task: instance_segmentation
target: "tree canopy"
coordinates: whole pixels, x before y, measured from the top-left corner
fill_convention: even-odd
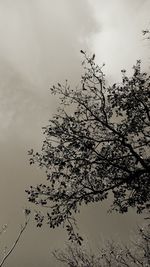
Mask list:
[[[80,210],[80,205],[92,202],[100,202],[104,200],[108,197],[109,193],[113,193],[112,208],[122,213],[127,212],[129,207],[135,207],[138,213],[149,207],[150,193],[150,158],[149,154],[150,138],[150,76],[146,73],[141,71],[141,63],[139,59],[133,69],[133,73],[132,77],[128,77],[125,70],[122,70],[122,82],[111,85],[107,85],[105,76],[103,72],[103,67],[98,66],[95,62],[95,55],[88,56],[87,53],[81,50],[84,58],[83,64],[83,72],[80,85],[73,90],[66,79],[65,85],[58,84],[51,87],[51,93],[60,97],[60,106],[56,115],[53,116],[46,127],[43,127],[45,138],[41,151],[36,153],[33,150],[29,151],[30,159],[30,164],[38,163],[39,167],[44,168],[47,176],[47,182],[36,186],[31,186],[27,191],[29,201],[44,206],[48,207],[47,218],[47,223],[53,228],[62,224],[66,227],[71,240],[75,239],[80,243],[81,239],[74,231],[74,214]],[[36,213],[37,226],[41,226],[44,218],[42,214]]]

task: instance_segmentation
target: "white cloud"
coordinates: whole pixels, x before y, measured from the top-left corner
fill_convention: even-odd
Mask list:
[[[147,69],[149,64],[148,55],[148,45],[143,39],[142,34],[142,30],[148,27],[150,22],[149,14],[150,6],[150,1],[136,0],[128,1],[122,0],[102,1],[104,0],[96,1],[90,1],[93,6],[95,14],[96,19],[99,24],[99,33],[96,33],[90,41],[91,48],[96,53],[98,62],[105,62],[106,66],[105,70],[109,77],[113,78],[119,78],[120,74],[120,70],[123,68],[130,70],[135,63],[137,59],[142,59],[144,64]]]

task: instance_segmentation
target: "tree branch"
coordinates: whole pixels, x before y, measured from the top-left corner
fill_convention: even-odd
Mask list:
[[[19,233],[17,238],[16,239],[14,243],[10,249],[7,253],[3,258],[1,262],[0,263],[0,267],[3,266],[3,265],[7,259],[13,251],[18,243],[21,237],[21,236],[25,230],[29,221],[29,218],[25,223],[23,227],[21,228],[20,233]]]

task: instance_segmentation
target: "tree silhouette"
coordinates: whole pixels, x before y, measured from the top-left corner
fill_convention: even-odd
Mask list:
[[[125,70],[122,70],[122,82],[108,87],[103,71],[103,67],[98,66],[95,62],[95,54],[90,57],[82,50],[81,51],[84,57],[83,66],[83,72],[80,85],[74,89],[69,86],[67,80],[64,85],[59,84],[50,88],[53,95],[57,94],[60,98],[60,106],[56,115],[55,114],[46,127],[43,127],[45,138],[42,148],[41,153],[34,153],[34,150],[29,151],[30,159],[30,164],[36,163],[41,167],[45,169],[47,177],[47,183],[32,187],[27,191],[29,201],[40,205],[49,207],[47,215],[47,223],[53,228],[62,224],[66,226],[70,240],[76,240],[81,244],[81,239],[74,231],[74,214],[80,210],[80,205],[92,202],[100,202],[106,199],[111,191],[113,194],[113,203],[111,208],[122,213],[127,212],[129,207],[135,207],[138,213],[149,207],[150,193],[150,159],[149,155],[150,137],[150,76],[146,73],[141,71],[141,63],[139,59],[133,69],[133,73],[132,77],[128,77]],[[43,213],[36,213],[37,226],[41,226],[44,218]]]
[[[77,246],[77,244],[72,245],[68,244],[65,250],[60,251],[58,250],[54,251],[53,254],[57,261],[61,262],[67,266],[72,267],[130,267],[146,267],[150,266],[150,233],[149,229],[150,225],[145,225],[145,227],[139,227],[137,235],[130,241],[128,245],[115,244],[115,241],[107,241],[102,247],[97,249],[98,251],[97,253],[93,253],[86,250],[82,247]]]

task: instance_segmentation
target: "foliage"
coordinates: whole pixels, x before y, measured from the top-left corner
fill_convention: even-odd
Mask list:
[[[37,163],[40,167],[45,169],[47,177],[47,183],[36,186],[31,186],[27,191],[29,201],[40,205],[49,207],[47,215],[47,223],[53,228],[62,224],[66,226],[70,240],[77,240],[80,245],[81,239],[74,231],[74,214],[80,210],[80,205],[95,202],[100,202],[106,199],[111,191],[113,194],[113,204],[111,208],[116,210],[122,213],[127,212],[129,207],[136,207],[138,213],[142,212],[145,208],[149,208],[150,192],[150,159],[149,155],[150,137],[150,76],[146,73],[141,71],[141,63],[139,59],[133,69],[133,73],[132,77],[128,77],[125,70],[122,70],[122,83],[109,86],[106,85],[105,76],[103,72],[103,66],[99,67],[95,62],[95,55],[89,57],[85,52],[80,50],[84,57],[83,66],[84,71],[82,76],[80,85],[74,90],[69,86],[67,80],[64,85],[59,84],[51,88],[51,93],[59,95],[61,103],[57,113],[49,122],[47,126],[43,128],[45,137],[43,144],[41,153],[34,153],[34,150],[29,151],[30,159],[30,164]],[[41,226],[45,215],[36,213],[37,226]]]
[[[148,29],[146,29],[142,31],[143,37],[144,35],[146,39],[149,40],[150,38],[150,30]]]
[[[73,245],[68,244],[65,251],[54,251],[53,255],[58,261],[63,263],[64,266],[75,267],[125,267],[123,266],[130,267],[146,267],[150,266],[150,233],[149,229],[150,225],[143,227],[139,228],[138,235],[132,240],[130,245],[126,246],[120,244],[116,244],[112,241],[107,242],[104,247],[98,249],[98,253],[92,253],[76,245],[72,246]]]

